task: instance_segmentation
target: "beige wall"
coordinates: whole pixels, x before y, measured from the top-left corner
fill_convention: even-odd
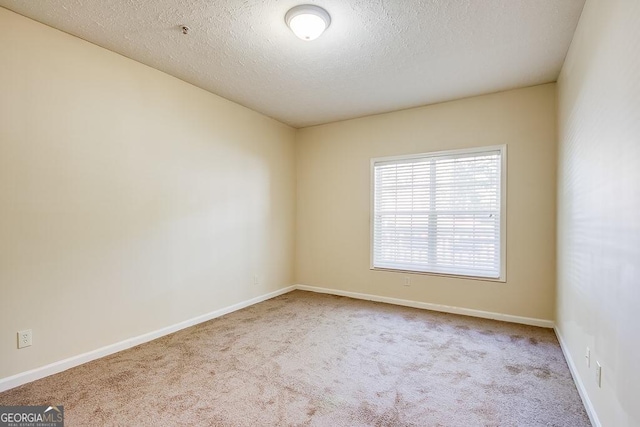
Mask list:
[[[553,319],[554,311],[555,266],[556,132],[555,84],[534,87],[303,129],[297,132],[297,185],[296,282],[302,284],[542,319]],[[508,144],[507,209],[507,283],[450,278],[427,275],[412,275],[412,286],[402,286],[405,274],[370,270],[370,159],[376,157],[491,145]]]
[[[578,373],[602,426],[640,426],[640,216],[640,3],[636,0],[588,0],[558,83],[559,93],[558,281],[557,327],[567,346]],[[595,360],[602,364],[602,388],[597,388],[595,381]],[[587,345],[591,348],[592,367],[587,367],[584,357]]]
[[[291,284],[296,283],[543,319],[555,318],[556,123],[555,85],[551,84],[304,129],[298,131],[155,70],[0,8],[0,221],[0,379],[170,325]],[[640,324],[635,315],[640,304],[640,93],[640,31],[640,2],[589,0],[559,82],[558,270],[557,325],[596,413],[604,426],[640,426],[639,394]],[[508,144],[507,284],[412,274],[412,286],[402,286],[405,274],[369,271],[369,161],[373,157],[499,144]],[[33,328],[34,346],[16,350],[16,330]],[[603,386],[597,389],[593,379],[595,359],[603,364]],[[586,346],[591,347],[593,365],[587,369],[583,356]],[[260,276],[260,285],[253,285],[253,274]],[[294,254],[294,224],[298,246]]]
[[[0,245],[0,378],[136,336],[290,285],[293,278],[295,204],[294,129],[148,67],[0,8]],[[16,331],[32,327],[34,346],[16,350]],[[253,274],[259,274],[261,284],[253,285]]]

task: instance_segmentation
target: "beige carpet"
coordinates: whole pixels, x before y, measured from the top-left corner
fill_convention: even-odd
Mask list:
[[[296,291],[157,340],[0,394],[0,405],[35,404],[64,404],[67,426],[129,425],[304,426],[586,426],[590,425],[555,336],[551,330],[304,292]]]

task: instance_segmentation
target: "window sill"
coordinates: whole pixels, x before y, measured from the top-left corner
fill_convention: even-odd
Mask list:
[[[370,267],[370,271],[377,271],[386,272],[407,274],[422,275],[444,277],[448,278],[463,279],[479,281],[491,282],[506,283],[506,277],[494,278],[475,276],[470,276],[451,274],[444,273],[428,272],[409,270],[403,270],[387,268],[375,267]]]

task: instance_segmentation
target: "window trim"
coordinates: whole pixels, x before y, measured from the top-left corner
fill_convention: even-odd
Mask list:
[[[376,271],[426,275],[453,278],[506,283],[507,279],[506,273],[507,251],[507,144],[429,152],[414,154],[371,158],[370,163],[370,207],[369,211],[370,227],[370,270]],[[500,170],[500,273],[499,278],[432,272],[374,267],[374,229],[375,207],[375,163],[382,162],[408,160],[423,157],[434,157],[480,153],[490,151],[501,151]]]

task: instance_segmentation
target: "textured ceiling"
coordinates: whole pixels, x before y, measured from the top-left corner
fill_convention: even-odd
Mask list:
[[[163,71],[295,127],[301,127],[553,81],[557,78],[585,0],[321,0],[32,0],[0,0],[2,6]],[[332,16],[331,26],[318,40],[307,42],[297,39],[283,22],[288,8],[306,2],[323,6]],[[192,29],[188,35],[181,34],[180,25],[187,25]]]

